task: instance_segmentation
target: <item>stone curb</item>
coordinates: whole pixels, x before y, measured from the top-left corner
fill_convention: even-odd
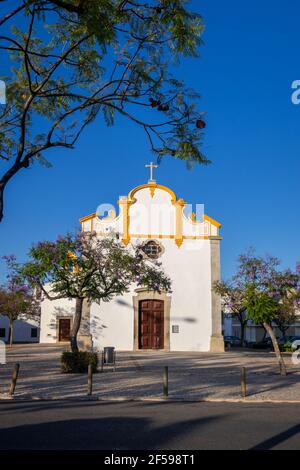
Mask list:
[[[170,398],[158,397],[145,397],[135,398],[123,396],[110,398],[110,397],[87,396],[71,397],[66,397],[58,398],[54,397],[46,398],[32,396],[24,398],[20,397],[12,397],[8,396],[0,396],[0,403],[9,402],[18,402],[22,403],[29,402],[55,402],[59,401],[68,402],[91,402],[89,401],[98,402],[137,402],[176,403],[180,402],[183,403],[233,403],[256,404],[300,404],[300,400],[287,400],[263,399],[231,398],[228,399],[224,398],[186,398],[174,397]]]

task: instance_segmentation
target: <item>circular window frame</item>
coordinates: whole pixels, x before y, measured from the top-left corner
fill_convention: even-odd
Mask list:
[[[165,250],[162,244],[157,240],[153,239],[149,239],[149,240],[144,241],[140,246],[139,248],[144,258],[148,259],[149,260],[156,260],[160,258],[163,254]],[[158,253],[150,255],[145,252],[144,250],[147,244],[149,244],[150,243],[155,243],[155,244],[159,249]]]

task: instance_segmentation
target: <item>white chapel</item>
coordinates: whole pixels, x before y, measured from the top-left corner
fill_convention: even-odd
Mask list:
[[[94,231],[101,237],[114,233],[125,245],[134,249],[139,248],[147,259],[160,261],[165,272],[172,279],[172,293],[157,293],[133,286],[129,292],[108,302],[99,304],[84,304],[83,318],[78,338],[79,345],[83,348],[90,347],[100,350],[107,346],[113,346],[120,351],[158,350],[167,351],[203,351],[220,352],[224,351],[220,298],[212,289],[213,283],[220,279],[220,223],[203,213],[200,217],[193,212],[183,198],[178,198],[171,189],[156,182],[153,177],[153,171],[156,166],[150,163],[150,180],[132,189],[127,196],[120,196],[117,209],[105,204],[105,217],[101,209],[80,219],[82,231]],[[68,340],[75,308],[75,301],[66,299],[50,301],[46,299],[42,301],[40,343],[64,342]]]

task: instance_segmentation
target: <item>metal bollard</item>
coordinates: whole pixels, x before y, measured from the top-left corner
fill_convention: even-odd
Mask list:
[[[14,367],[10,389],[9,394],[11,396],[13,396],[15,391],[16,386],[19,372],[20,366],[19,362],[18,364],[17,362]]]
[[[164,369],[163,386],[163,393],[165,397],[168,397],[168,366],[165,366]]]
[[[242,398],[246,398],[246,380],[246,369],[245,367],[241,367],[241,394]]]
[[[89,364],[88,367],[88,391],[87,395],[90,396],[92,395],[93,376],[92,364]]]

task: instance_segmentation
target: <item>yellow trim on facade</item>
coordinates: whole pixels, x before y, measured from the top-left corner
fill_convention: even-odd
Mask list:
[[[176,230],[175,238],[175,242],[178,247],[182,246],[183,240],[183,208],[184,208],[186,204],[184,200],[183,199],[179,199],[175,204],[176,210],[176,221],[175,232]]]
[[[92,214],[85,216],[79,219],[79,222],[82,223],[92,219],[96,217],[97,215],[96,213],[92,213]]]
[[[210,222],[210,223],[218,228],[220,228],[222,225],[218,222],[209,216],[205,214],[204,213],[203,219],[209,222]]]
[[[188,217],[189,217],[189,219],[193,224],[202,223],[198,221],[196,219],[196,214],[193,212],[191,212]]]
[[[126,216],[128,220],[127,225],[128,232],[127,232],[125,237],[124,235],[125,244],[129,244],[130,237],[133,237],[129,233],[130,218],[129,211],[130,206],[136,202],[134,195],[140,190],[149,188],[151,197],[153,197],[157,188],[168,193],[171,197],[171,203],[175,206],[176,210],[176,232],[174,238],[176,243],[179,248],[183,241],[183,237],[182,233],[183,229],[183,220],[182,222],[183,214],[183,209],[186,204],[183,199],[177,199],[176,194],[169,188],[165,186],[158,184],[155,182],[149,181],[148,183],[138,186],[129,192],[128,197],[128,204],[126,208],[127,210]]]
[[[72,259],[75,260],[77,260],[77,255],[74,253],[70,251],[68,251],[67,256]],[[73,273],[78,274],[79,272],[79,268],[77,263],[75,261],[73,269]]]
[[[152,239],[174,239],[175,235],[156,234],[131,234],[131,237],[134,238]]]
[[[118,202],[120,208],[120,212],[123,218],[123,233],[122,242],[127,246],[131,238],[143,238],[147,239],[154,238],[160,239],[165,238],[170,239],[174,239],[177,246],[180,247],[185,239],[195,240],[200,239],[210,239],[211,235],[187,236],[183,235],[183,218],[194,224],[201,224],[201,221],[197,221],[194,213],[191,213],[187,218],[184,213],[183,210],[186,205],[186,203],[183,198],[177,199],[176,194],[168,187],[158,184],[154,181],[149,181],[148,183],[140,185],[134,188],[129,192],[127,197],[122,197]],[[139,234],[130,234],[130,208],[137,200],[134,196],[138,191],[149,188],[151,197],[153,198],[155,194],[155,190],[159,189],[168,193],[171,197],[171,202],[175,209],[175,235],[157,235],[149,234],[145,235]],[[219,229],[222,225],[212,218],[205,214],[203,216],[203,220],[208,222],[217,228],[217,236],[219,236]],[[80,219],[80,223],[85,222],[97,217],[97,213],[93,213]],[[116,218],[116,214],[114,211],[110,211],[109,216],[101,220],[110,220]]]
[[[120,207],[123,218],[123,235],[122,242],[127,246],[130,240],[129,227],[130,222],[129,209],[129,208],[132,203],[133,202],[130,202],[128,198],[121,198],[118,202],[118,203]]]
[[[130,237],[133,238],[152,239],[175,239],[175,235],[155,234],[131,234]],[[182,238],[184,240],[198,240],[202,239],[206,240],[212,238],[216,238],[216,237],[205,235],[183,235]]]
[[[171,201],[174,205],[177,200],[177,198],[174,192],[169,188],[165,186],[158,184],[154,182],[150,182],[145,184],[136,187],[129,192],[128,197],[129,201],[132,203],[136,202],[136,200],[134,197],[135,193],[143,189],[149,188],[151,196],[153,197],[156,189],[160,189],[170,194],[171,196]]]
[[[96,212],[89,215],[83,217],[79,219],[80,224],[85,222],[93,219],[97,217],[98,215]],[[107,217],[103,217],[103,218],[99,220],[104,221],[112,220],[116,218],[116,213],[114,210],[110,210]]]
[[[210,223],[218,228],[220,228],[222,225],[218,222],[209,216],[205,214],[203,216],[203,220],[210,222]],[[193,212],[189,214],[189,220],[194,224],[200,224],[204,222],[196,220],[196,214]]]
[[[155,193],[156,186],[153,184],[152,183],[149,187],[151,198],[153,198]]]

